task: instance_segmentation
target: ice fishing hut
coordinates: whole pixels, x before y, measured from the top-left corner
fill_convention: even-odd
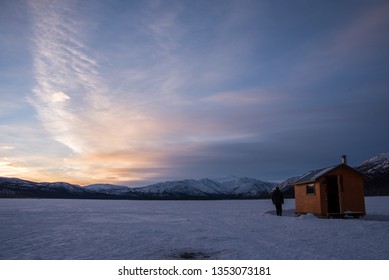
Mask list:
[[[308,172],[296,180],[294,184],[295,192],[295,210],[296,214],[304,214],[311,213],[321,217],[343,216],[348,215],[358,217],[365,215],[364,190],[364,182],[366,176],[353,168],[347,165],[347,160],[346,156],[342,156],[342,163],[337,165]]]

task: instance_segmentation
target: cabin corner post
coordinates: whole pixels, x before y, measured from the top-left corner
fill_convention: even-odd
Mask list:
[[[343,176],[338,174],[337,177],[338,185],[339,201],[339,214],[344,214],[343,203],[343,195],[344,191],[343,184]]]

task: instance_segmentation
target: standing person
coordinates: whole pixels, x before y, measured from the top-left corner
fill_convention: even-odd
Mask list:
[[[282,205],[284,202],[283,194],[282,193],[279,188],[280,187],[276,187],[276,188],[273,192],[272,197],[272,201],[276,208],[277,217],[278,216],[282,216]]]

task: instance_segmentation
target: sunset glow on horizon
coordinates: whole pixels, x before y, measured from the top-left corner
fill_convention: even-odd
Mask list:
[[[348,154],[352,163],[357,164],[370,157],[389,150],[388,112],[389,96],[389,3],[385,1],[316,1],[311,3],[303,1],[275,3],[267,1],[81,1],[16,0],[2,1],[0,11],[0,130],[0,176],[39,181],[64,181],[77,184],[107,183],[140,186],[153,182],[187,178],[218,177],[225,175],[247,176],[270,181],[279,181],[306,171],[338,163],[340,154]]]

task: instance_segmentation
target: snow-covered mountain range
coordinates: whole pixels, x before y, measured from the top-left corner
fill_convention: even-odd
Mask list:
[[[0,197],[35,197],[58,198],[82,198],[105,199],[224,199],[247,198],[268,198],[275,187],[278,186],[284,193],[286,197],[294,197],[294,191],[293,184],[299,176],[289,178],[280,184],[262,181],[253,178],[230,176],[212,179],[206,178],[198,180],[189,179],[172,181],[161,182],[143,187],[131,188],[124,186],[105,184],[95,184],[82,187],[82,186],[62,182],[52,183],[40,183],[23,180],[16,178],[10,178],[0,177]],[[354,168],[368,175],[368,180],[365,191],[367,195],[389,195],[389,153],[384,153],[363,162]]]
[[[355,168],[369,176],[373,176],[382,175],[388,172],[389,172],[389,153],[383,153],[381,154],[376,156],[363,162],[357,166]]]
[[[370,159],[363,162],[357,166],[355,168],[369,177],[365,185],[365,194],[373,196],[382,195],[389,195],[389,153],[383,153]]]
[[[132,189],[128,188],[130,187],[117,185],[109,184],[93,184],[82,187],[83,191],[84,190],[95,193],[115,194],[122,194],[127,193]]]
[[[198,180],[189,179],[163,182],[143,187],[135,188],[131,188],[124,186],[105,184],[95,184],[82,187],[66,183],[39,183],[13,178],[8,178],[0,177],[0,197],[38,197],[61,198],[83,198],[136,199],[207,199],[262,198],[267,196],[269,191],[275,184],[251,178],[241,178],[231,176],[216,180],[206,178]]]
[[[139,188],[133,189],[134,191],[151,197],[168,198],[175,198],[180,197],[184,198],[188,197],[209,198],[258,198],[267,196],[269,190],[276,185],[275,183],[265,182],[252,178],[240,178],[232,176],[218,179],[210,179],[206,178],[198,180],[189,179],[185,180],[163,182]]]
[[[64,194],[72,194],[76,196],[83,193],[83,189],[79,186],[66,183],[62,182],[50,183],[41,183],[33,182],[16,178],[12,178],[0,177],[0,194],[7,195],[11,196],[18,193],[25,193],[28,197],[28,195],[41,194],[47,194],[48,197],[55,197],[60,196]]]

